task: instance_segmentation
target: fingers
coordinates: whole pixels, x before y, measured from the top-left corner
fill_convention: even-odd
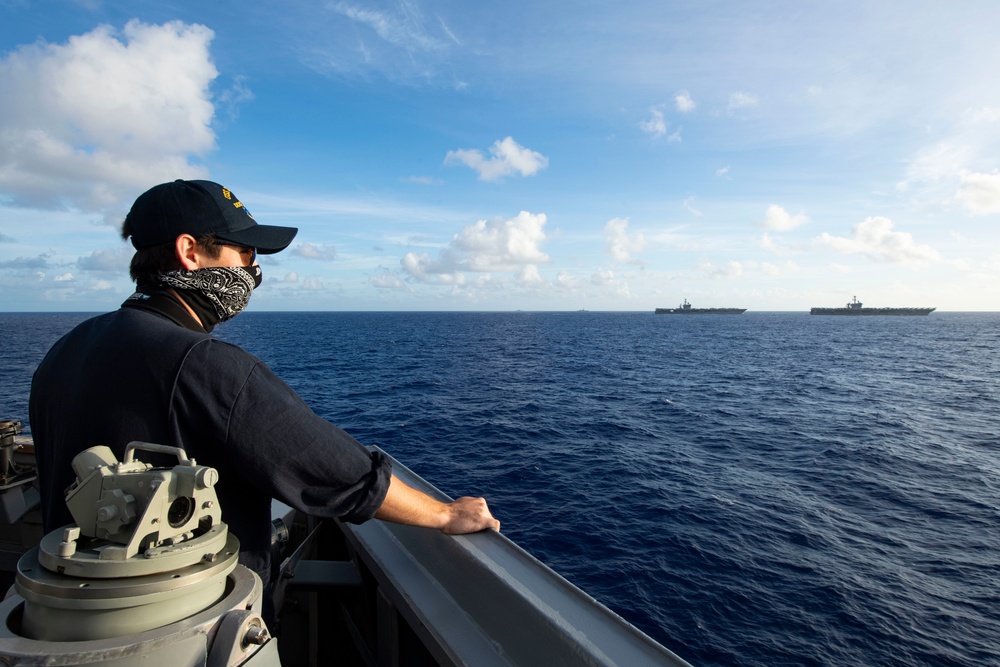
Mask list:
[[[450,515],[448,523],[442,530],[448,534],[467,534],[491,528],[500,531],[500,522],[491,513],[484,498],[460,497],[448,505]]]

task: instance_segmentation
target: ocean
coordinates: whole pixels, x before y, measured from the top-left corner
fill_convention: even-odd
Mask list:
[[[265,361],[319,413],[367,444],[380,446],[449,495],[485,495],[506,536],[695,666],[1000,666],[1000,313],[935,313],[926,317],[852,318],[749,312],[741,316],[667,316],[650,313],[553,312],[457,313],[246,313],[216,329],[218,337],[237,343]],[[30,375],[49,345],[84,314],[0,314],[4,382],[0,383],[0,417],[26,421]]]

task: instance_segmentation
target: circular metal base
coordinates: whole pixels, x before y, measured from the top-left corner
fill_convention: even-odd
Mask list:
[[[240,639],[222,635],[223,621],[235,613],[245,615],[251,608],[259,611],[262,590],[259,577],[245,567],[237,566],[227,577],[222,598],[212,605],[193,615],[165,626],[137,633],[106,638],[88,637],[82,640],[53,641],[28,638],[23,631],[23,615],[27,602],[18,595],[11,595],[0,604],[0,663],[7,664],[97,665],[119,667],[175,667],[211,664],[243,664],[230,661],[214,662],[209,658],[217,651],[226,655]]]
[[[239,543],[235,536],[230,535],[224,548],[213,561],[201,560],[192,565],[173,571],[116,579],[90,579],[53,572],[41,566],[37,548],[28,552],[19,560],[14,589],[25,600],[21,624],[21,634],[32,639],[55,641],[75,641],[123,636],[161,627],[187,617],[211,606],[224,596],[227,576],[237,567]]]

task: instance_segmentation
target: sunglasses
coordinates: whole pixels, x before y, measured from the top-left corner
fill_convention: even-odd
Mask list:
[[[231,244],[221,244],[223,245],[234,248],[240,253],[241,257],[245,257],[249,256],[249,260],[246,262],[246,266],[252,266],[256,260],[257,252],[255,248],[241,245]]]

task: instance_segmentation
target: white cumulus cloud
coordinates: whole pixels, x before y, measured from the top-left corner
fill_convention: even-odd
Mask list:
[[[632,253],[641,252],[646,246],[646,239],[640,231],[629,236],[628,229],[629,219],[615,218],[606,223],[604,230],[608,253],[618,262],[633,262]]]
[[[977,214],[983,214],[1000,213],[1000,172],[995,171],[991,173],[963,173],[960,178],[961,185],[956,195],[959,201],[970,211]]]
[[[696,104],[690,94],[687,90],[680,90],[675,96],[675,105],[677,110],[682,113],[688,113],[694,111],[696,107]]]
[[[461,149],[447,152],[445,159],[446,164],[461,163],[478,172],[480,180],[493,181],[512,174],[527,176],[533,175],[548,165],[548,158],[540,153],[522,146],[509,136],[495,142],[489,149],[490,157],[486,157],[481,151],[474,149]]]
[[[0,190],[18,204],[45,208],[69,205],[90,211],[103,211],[130,198],[151,184],[175,178],[205,176],[205,170],[190,160],[215,148],[215,135],[211,127],[214,112],[209,87],[218,74],[208,51],[214,33],[206,27],[177,21],[152,26],[133,19],[119,32],[106,25],[57,45],[41,42],[19,48],[0,59],[0,89],[4,90],[0,118]]]
[[[407,253],[401,260],[403,271],[414,279],[422,282],[442,284],[464,284],[466,272],[483,273],[502,272],[513,273],[523,281],[535,282],[540,278],[537,273],[536,265],[549,262],[548,256],[539,248],[545,240],[544,226],[546,222],[546,214],[534,214],[524,211],[511,219],[481,220],[462,229],[435,258],[427,254]]]
[[[544,281],[536,265],[525,265],[518,274],[518,280],[522,283],[526,284],[533,283],[543,283]]]
[[[916,265],[940,261],[941,257],[938,252],[926,245],[918,245],[910,234],[906,232],[893,231],[893,223],[887,218],[880,216],[872,216],[852,227],[852,237],[836,237],[824,232],[819,238],[822,243],[839,252],[846,254],[860,254],[874,260],[892,263],[912,264]]]
[[[787,212],[784,208],[778,205],[770,205],[766,210],[764,220],[757,223],[760,226],[766,229],[774,231],[790,231],[809,221],[809,218],[802,213],[793,216]]]

